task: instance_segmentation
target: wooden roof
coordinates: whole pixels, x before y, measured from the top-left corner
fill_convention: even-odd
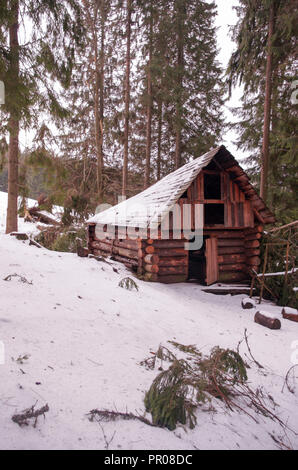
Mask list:
[[[223,145],[213,149],[166,176],[162,179],[142,192],[104,211],[97,214],[88,220],[88,224],[106,224],[127,227],[127,226],[145,228],[150,227],[156,229],[164,217],[187,189],[202,170],[213,160],[219,168],[228,172],[233,180],[238,184],[240,188],[252,202],[255,214],[260,222],[264,224],[271,223],[275,221],[273,214],[272,214],[251,184],[248,176],[227,149]]]

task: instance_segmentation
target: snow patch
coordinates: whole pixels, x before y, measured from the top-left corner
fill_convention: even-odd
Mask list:
[[[93,409],[107,409],[144,414],[144,397],[158,371],[146,370],[140,363],[158,349],[159,344],[166,344],[170,340],[187,345],[194,345],[206,355],[215,346],[237,350],[249,363],[250,359],[244,339],[245,328],[253,356],[263,365],[266,376],[251,360],[248,371],[251,388],[262,387],[270,393],[278,404],[278,416],[298,431],[298,396],[282,390],[285,375],[291,366],[291,345],[297,338],[297,324],[286,321],[281,333],[258,327],[252,317],[239,309],[239,302],[247,296],[216,296],[202,292],[203,286],[185,283],[170,285],[146,283],[136,278],[139,291],[129,291],[118,286],[120,279],[133,275],[117,262],[112,265],[89,258],[80,258],[71,253],[60,253],[32,247],[0,232],[0,339],[5,349],[5,364],[0,365],[1,382],[0,399],[0,449],[105,449],[105,439],[98,425],[89,421],[86,415]],[[260,415],[257,423],[242,413],[228,411],[224,404],[217,400],[216,413],[198,411],[196,429],[186,431],[180,426],[174,432],[137,422],[119,421],[102,424],[111,449],[166,449],[170,450],[217,449],[277,449],[277,441],[285,438],[279,425]],[[37,401],[36,408],[49,404],[45,419],[40,418],[36,427],[20,428],[10,417],[34,405]],[[280,307],[264,302],[261,313],[280,315]],[[4,281],[5,277],[15,273],[28,279],[32,284]],[[289,432],[290,446],[298,450],[298,438]],[[28,357],[20,365],[18,358]]]

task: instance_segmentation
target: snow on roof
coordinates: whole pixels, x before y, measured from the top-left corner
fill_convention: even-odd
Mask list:
[[[162,179],[142,192],[102,212],[98,213],[87,221],[89,223],[104,224],[122,226],[137,226],[141,228],[157,228],[160,223],[173,206],[197,176],[203,168],[207,166],[218,152],[221,147],[218,147],[208,152],[166,176]]]

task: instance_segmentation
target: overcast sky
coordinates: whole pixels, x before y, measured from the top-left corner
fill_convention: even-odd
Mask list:
[[[219,59],[225,69],[230,57],[235,47],[235,43],[231,39],[229,31],[229,27],[237,23],[237,17],[236,12],[232,7],[239,5],[239,0],[215,0],[218,8],[218,15],[216,21],[216,25],[218,28],[218,45],[220,50]],[[226,103],[225,110],[225,114],[228,121],[232,121],[233,117],[227,108],[239,106],[242,93],[241,87],[237,87],[232,90],[232,96],[230,101]],[[238,159],[244,158],[246,155],[240,152],[235,147],[232,142],[236,140],[237,135],[234,131],[230,131],[225,134],[223,142],[232,153],[234,152],[234,156]]]

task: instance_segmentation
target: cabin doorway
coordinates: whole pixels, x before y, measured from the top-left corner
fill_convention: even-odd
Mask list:
[[[189,280],[196,280],[205,285],[210,285],[218,281],[218,272],[217,239],[213,237],[204,236],[203,245],[200,250],[189,250]]]

